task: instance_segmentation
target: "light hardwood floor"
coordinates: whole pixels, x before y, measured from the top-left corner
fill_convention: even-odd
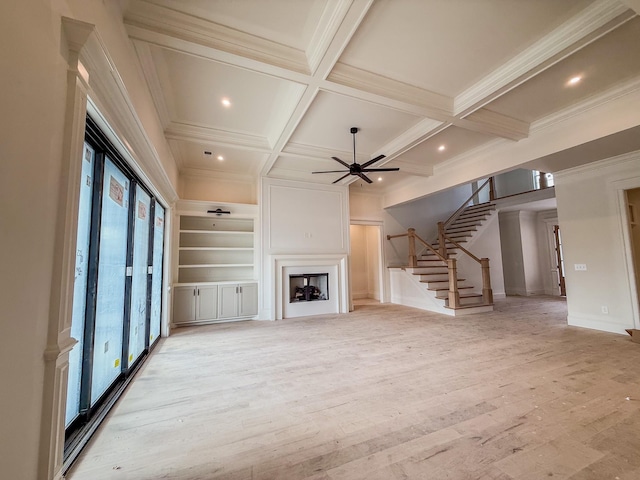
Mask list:
[[[453,318],[395,305],[360,305],[351,314],[319,316],[271,322],[243,322],[179,329],[169,339],[164,339],[68,475],[71,480],[132,479],[319,480],[380,480],[413,479],[536,480],[549,478],[579,480],[640,480],[640,347],[628,337],[566,326],[566,305],[562,299],[510,297],[498,302],[495,313]]]

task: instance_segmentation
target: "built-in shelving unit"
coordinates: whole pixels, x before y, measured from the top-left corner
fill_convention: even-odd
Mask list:
[[[258,273],[256,267],[256,226],[257,205],[226,204],[222,210],[231,211],[229,215],[217,215],[206,211],[216,209],[221,205],[192,201],[179,202],[176,216],[174,240],[177,245],[174,267],[173,310],[172,324],[177,325],[189,325],[255,317],[258,309]]]
[[[180,220],[178,268],[178,283],[229,281],[245,281],[254,279],[254,242],[253,219],[243,219],[191,216],[182,215]]]

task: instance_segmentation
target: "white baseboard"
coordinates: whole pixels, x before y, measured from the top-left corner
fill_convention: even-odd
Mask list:
[[[568,315],[567,319],[568,325],[573,326],[597,330],[607,332],[627,335],[626,329],[630,329],[634,328],[633,324],[629,324],[607,321],[603,321],[599,318],[576,315]]]

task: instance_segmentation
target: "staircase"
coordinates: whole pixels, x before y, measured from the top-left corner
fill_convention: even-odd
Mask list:
[[[471,197],[445,222],[438,222],[438,238],[430,244],[418,236],[413,228],[409,228],[407,234],[387,235],[388,240],[400,237],[407,237],[409,244],[409,267],[390,267],[392,302],[454,316],[491,311],[493,310],[493,296],[489,268],[489,258],[479,258],[468,250],[476,238],[480,237],[492,218],[496,213],[496,206],[491,203],[467,206],[480,190],[487,185],[487,181],[473,193]],[[460,267],[479,285],[473,285],[457,272]],[[416,240],[424,246],[422,252],[416,252]]]
[[[430,251],[419,256],[417,260],[417,267],[406,267],[406,271],[417,277],[420,283],[425,285],[427,291],[434,297],[435,301],[447,309],[453,309],[449,304],[449,280],[447,263],[440,259],[435,253]],[[462,212],[445,230],[446,236],[463,247],[470,242],[482,227],[496,212],[494,204],[487,203],[467,207]],[[456,309],[473,309],[473,313],[480,311],[491,311],[493,306],[484,304],[482,293],[478,293],[481,288],[467,283],[465,278],[457,277],[457,284],[459,292],[460,304]],[[461,254],[459,247],[450,241],[446,241],[446,247],[449,258],[457,258]],[[438,249],[437,241],[433,245],[434,249]]]

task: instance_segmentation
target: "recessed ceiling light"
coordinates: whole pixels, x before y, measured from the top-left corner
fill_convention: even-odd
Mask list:
[[[568,85],[572,86],[577,84],[582,80],[582,76],[578,76],[575,76],[568,80],[567,85]]]
[[[224,157],[222,155],[218,155],[217,158],[217,160],[222,161],[224,160]]]
[[[440,145],[438,148],[439,151],[441,152],[445,150],[446,149],[445,145]]]
[[[383,180],[382,177],[378,177],[377,181],[378,179],[378,182],[381,182]]]
[[[224,107],[229,107],[231,106],[231,102],[228,98],[224,97],[226,98],[222,98],[221,102]]]

